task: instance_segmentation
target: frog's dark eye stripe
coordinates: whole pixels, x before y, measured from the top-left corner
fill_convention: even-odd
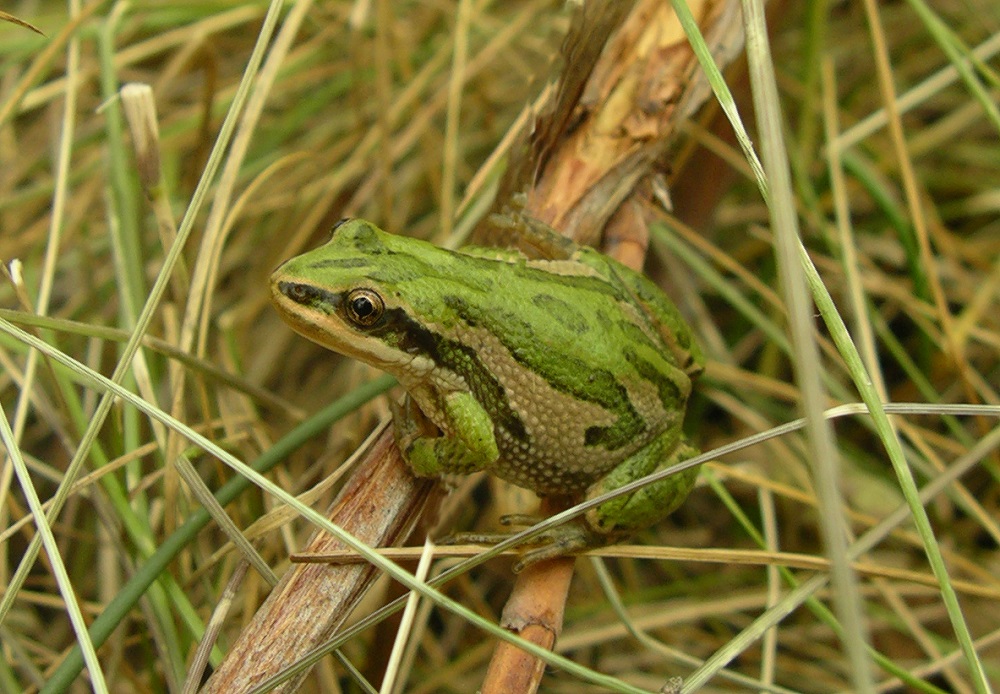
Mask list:
[[[348,294],[344,306],[348,318],[359,327],[367,328],[377,323],[384,313],[385,307],[383,299],[375,291],[365,288],[352,290]]]
[[[308,306],[320,311],[329,311],[338,302],[335,294],[307,283],[280,281],[278,285],[279,291],[297,304]]]

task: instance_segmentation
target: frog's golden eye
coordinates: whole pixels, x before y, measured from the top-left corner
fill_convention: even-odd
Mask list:
[[[355,289],[348,294],[345,304],[348,318],[360,327],[369,327],[378,321],[384,311],[384,303],[381,297],[375,292],[369,289]]]
[[[330,237],[332,238],[337,230],[346,223],[353,219],[349,217],[344,217],[335,223],[330,232]]]

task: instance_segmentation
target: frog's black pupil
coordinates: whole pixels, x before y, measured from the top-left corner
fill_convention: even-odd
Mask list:
[[[369,298],[362,296],[354,299],[352,303],[352,308],[355,314],[360,318],[364,318],[370,315],[374,310],[373,304]]]

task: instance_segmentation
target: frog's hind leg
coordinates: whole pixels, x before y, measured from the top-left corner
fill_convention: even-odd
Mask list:
[[[665,296],[660,288],[646,276],[640,273],[625,273],[617,272],[618,280],[630,291],[635,302],[642,306],[646,313],[653,318],[653,323],[660,327],[660,337],[670,351],[679,367],[694,381],[704,370],[705,359],[693,335],[690,327],[677,307]]]
[[[592,532],[599,537],[603,535],[613,542],[653,525],[666,517],[680,506],[693,488],[698,474],[698,467],[692,467],[598,506],[586,514],[585,519]],[[666,469],[700,454],[687,440],[665,431],[657,440],[622,463],[607,476],[593,485],[587,492],[587,498],[593,498],[660,470]]]
[[[523,553],[515,571],[535,562],[619,542],[663,519],[681,505],[693,487],[699,471],[694,466],[631,493],[601,504],[588,512],[584,517],[547,531],[534,541],[535,546]],[[691,445],[675,430],[667,430],[645,447],[624,461],[607,476],[587,489],[586,498],[591,499],[660,470],[666,469],[698,455],[699,451]]]

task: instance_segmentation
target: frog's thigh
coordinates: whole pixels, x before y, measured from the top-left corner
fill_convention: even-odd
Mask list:
[[[627,535],[655,524],[675,510],[685,499],[694,485],[698,472],[697,467],[686,470],[632,493],[602,504],[587,514],[588,523],[596,532],[608,535]],[[664,469],[695,456],[700,453],[677,433],[669,431],[663,433],[648,446],[624,461],[607,476],[593,485],[588,491],[588,498],[610,491],[659,470]]]
[[[497,460],[499,453],[493,430],[493,424],[487,413],[470,393],[455,392],[444,397],[443,408],[451,433],[434,437],[424,436],[413,438],[406,447],[405,455],[409,464],[416,474],[422,476],[434,476],[446,473],[464,474],[483,469]]]

